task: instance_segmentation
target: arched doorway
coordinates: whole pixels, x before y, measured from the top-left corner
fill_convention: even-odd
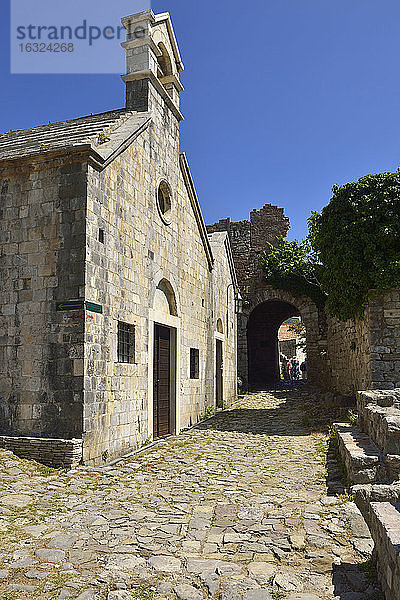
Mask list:
[[[248,379],[250,387],[261,389],[269,385],[274,384],[280,379],[278,341],[278,330],[284,321],[292,317],[301,315],[299,311],[294,305],[287,302],[279,300],[269,300],[258,305],[251,313],[248,320],[247,329],[248,371]]]

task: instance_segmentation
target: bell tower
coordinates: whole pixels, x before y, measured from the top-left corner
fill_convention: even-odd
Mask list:
[[[183,119],[179,109],[179,94],[184,89],[179,79],[179,73],[184,70],[169,13],[154,14],[152,10],[148,10],[123,18],[121,22],[126,30],[127,40],[121,44],[126,52],[126,74],[121,77],[126,84],[126,108],[138,111],[152,111],[160,101],[160,97],[179,121]]]

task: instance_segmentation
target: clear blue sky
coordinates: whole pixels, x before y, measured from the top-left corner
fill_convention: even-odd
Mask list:
[[[183,115],[181,148],[187,153],[206,222],[229,216],[236,220],[247,218],[249,211],[268,202],[284,207],[293,224],[289,237],[302,237],[306,231],[306,220],[311,210],[318,210],[329,201],[332,184],[353,180],[366,173],[397,169],[400,162],[400,4],[398,0],[321,0],[256,0],[251,4],[230,0],[155,0],[152,5],[155,12],[168,10],[171,14],[186,69],[182,76],[185,92],[181,95]],[[1,93],[0,130],[5,131],[122,107],[124,102],[124,86],[118,76],[100,75],[9,75],[9,8],[4,0],[0,9],[0,45]]]

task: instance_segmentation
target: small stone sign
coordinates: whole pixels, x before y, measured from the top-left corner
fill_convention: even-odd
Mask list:
[[[87,301],[85,302],[86,308],[87,310],[93,312],[102,314],[102,305],[97,304],[92,302]]]
[[[67,301],[56,303],[56,311],[64,311],[77,310],[81,310],[85,307],[83,305],[83,301],[79,300],[75,300],[77,301]]]

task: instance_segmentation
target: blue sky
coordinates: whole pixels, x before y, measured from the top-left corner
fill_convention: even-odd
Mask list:
[[[247,218],[250,210],[267,202],[283,206],[293,225],[288,237],[303,237],[306,232],[306,220],[311,210],[320,210],[329,200],[332,185],[356,179],[366,173],[396,170],[400,162],[400,75],[400,3],[396,0],[337,0],[333,3],[322,0],[256,0],[249,6],[235,0],[156,0],[151,4],[155,12],[168,10],[171,14],[186,70],[181,77],[186,90],[181,94],[183,115],[181,147],[187,154],[206,221],[210,223],[230,215],[235,220]],[[124,102],[124,86],[118,75],[9,75],[9,16],[7,2],[2,1],[0,11],[1,69],[0,130],[5,131],[122,107]]]

